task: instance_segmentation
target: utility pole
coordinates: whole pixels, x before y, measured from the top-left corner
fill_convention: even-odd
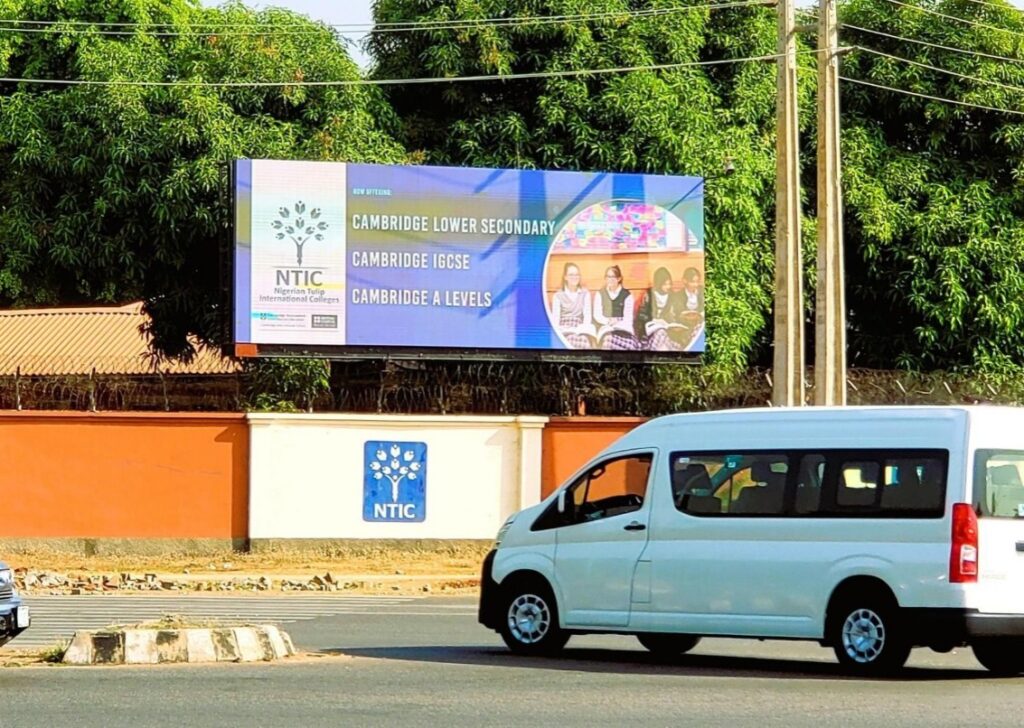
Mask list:
[[[814,385],[814,405],[846,405],[846,353],[842,199],[840,165],[840,131],[838,86],[839,64],[836,0],[819,0],[818,22],[817,189],[817,266]]]
[[[777,116],[777,151],[774,346],[772,403],[776,406],[800,406],[804,404],[804,354],[801,247],[800,242],[800,197],[799,190],[797,72],[794,0],[778,0]]]

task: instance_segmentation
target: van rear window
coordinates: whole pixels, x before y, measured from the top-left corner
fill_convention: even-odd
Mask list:
[[[975,453],[974,499],[976,510],[982,517],[1009,518],[1024,518],[1024,451],[980,449]]]

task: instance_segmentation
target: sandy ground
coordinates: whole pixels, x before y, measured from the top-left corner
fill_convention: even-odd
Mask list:
[[[367,551],[242,553],[227,551],[219,554],[147,556],[81,556],[41,551],[3,554],[9,566],[44,574],[57,574],[73,580],[87,580],[93,576],[117,584],[124,573],[140,581],[150,574],[157,581],[175,582],[182,585],[184,591],[201,590],[225,594],[250,595],[254,592],[240,587],[247,580],[266,579],[272,584],[270,591],[285,591],[282,581],[305,583],[316,577],[335,583],[336,590],[354,594],[473,594],[478,588],[481,565],[489,546],[462,546],[446,550],[416,551],[383,548]],[[22,589],[26,595],[68,593],[70,588],[39,587]],[[119,593],[149,594],[154,592],[115,590]],[[229,582],[238,586],[231,592],[221,587]]]
[[[3,554],[3,558],[11,567],[64,573],[73,571],[88,574],[109,574],[145,572],[185,575],[205,575],[217,578],[225,574],[244,576],[322,575],[327,572],[336,575],[356,574],[395,575],[445,574],[455,576],[477,576],[489,546],[481,546],[432,551],[417,551],[381,548],[373,550],[327,552],[295,551],[278,551],[270,553],[243,553],[227,551],[212,555],[124,556],[81,556],[42,551]]]

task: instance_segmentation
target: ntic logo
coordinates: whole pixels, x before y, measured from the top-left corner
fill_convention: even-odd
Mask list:
[[[328,228],[328,224],[320,219],[322,211],[318,208],[313,208],[306,216],[306,206],[302,201],[298,201],[292,209],[281,207],[278,212],[278,219],[271,222],[271,227],[277,231],[275,238],[283,241],[286,237],[295,244],[297,265],[302,266],[304,246],[311,238],[321,242],[324,238],[323,232]],[[305,281],[304,285],[309,285],[311,281]],[[297,279],[294,284],[300,285]],[[317,285],[317,281],[312,284]]]
[[[427,452],[426,442],[366,441],[364,445],[364,520],[374,522],[421,522],[425,520],[426,466]]]

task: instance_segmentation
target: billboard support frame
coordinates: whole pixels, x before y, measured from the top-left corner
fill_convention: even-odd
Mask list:
[[[314,358],[335,361],[367,361],[371,360],[388,361],[483,361],[517,363],[542,363],[619,364],[623,363],[703,365],[703,355],[699,352],[657,352],[647,351],[625,352],[609,352],[601,350],[481,349],[442,349],[344,346],[346,347],[322,347],[312,350],[302,345],[272,344],[244,345],[256,348],[256,353],[239,354],[235,347],[226,352],[240,358]]]

